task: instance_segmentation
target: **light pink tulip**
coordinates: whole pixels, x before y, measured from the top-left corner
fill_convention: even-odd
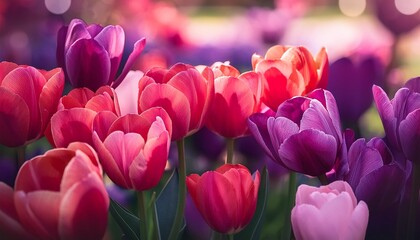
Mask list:
[[[9,186],[0,183],[1,198],[0,203],[0,235],[18,239],[101,239],[105,232],[107,225],[109,198],[102,180],[102,171],[95,152],[88,144],[78,142],[70,144],[67,148],[59,148],[51,150],[26,162],[21,168],[16,179],[14,192]]]
[[[358,204],[354,194],[349,184],[343,181],[336,181],[328,185],[319,187],[314,187],[306,185],[299,185],[296,195],[296,204],[291,213],[291,219],[294,233],[297,240],[305,239],[342,240],[351,240],[364,239],[368,222],[369,215],[369,211],[365,202],[361,201]]]

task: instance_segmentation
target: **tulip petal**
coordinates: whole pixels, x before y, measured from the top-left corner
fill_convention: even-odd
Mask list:
[[[51,130],[54,142],[57,147],[67,147],[69,143],[78,141],[81,142],[85,142],[92,145],[93,121],[97,113],[89,109],[79,108],[72,108],[59,111],[52,116],[51,121]]]
[[[399,128],[399,133],[401,146],[405,156],[411,161],[415,163],[420,163],[420,147],[419,149],[420,143],[420,109],[418,109],[408,114],[408,116],[400,123]]]
[[[285,166],[294,171],[313,176],[318,176],[326,173],[331,170],[335,162],[337,154],[337,143],[334,137],[314,129],[306,129],[297,134],[293,135],[284,141],[278,152],[281,159]]]
[[[94,119],[93,124],[93,131],[95,131],[98,135],[102,142],[103,141],[104,141],[107,136],[108,136],[109,130],[112,125],[118,118],[113,112],[107,111],[102,111],[97,114]]]
[[[339,239],[339,235],[332,231],[331,227],[324,221],[324,217],[321,215],[320,210],[313,206],[304,204],[302,205],[298,205],[293,208],[291,212],[291,219],[293,230],[294,235],[295,233],[296,240],[317,239],[330,240]]]
[[[66,63],[68,76],[73,87],[86,87],[94,91],[96,91],[99,87],[107,84],[110,75],[111,67],[110,60],[107,51],[93,39],[80,39],[69,48],[66,55]]]
[[[277,149],[274,149],[274,148],[271,141],[270,140],[270,132],[269,132],[267,123],[269,118],[269,116],[263,113],[255,113],[250,116],[248,120],[248,126],[251,133],[255,139],[264,150],[267,155],[272,159],[275,160],[273,159],[279,160],[276,162],[281,162],[280,159],[277,159]]]
[[[138,114],[138,93],[139,95],[138,83],[144,74],[143,72],[139,71],[129,71],[124,79],[121,83],[115,90],[118,97],[120,107],[121,111],[121,115],[123,116],[130,113],[134,114]]]
[[[347,234],[343,237],[344,239],[353,240],[361,240],[365,239],[365,236],[369,218],[369,210],[365,202],[361,201],[360,201],[353,211],[348,227]]]
[[[149,108],[154,107],[162,107],[168,113],[172,120],[173,127],[172,140],[175,141],[180,139],[186,136],[189,130],[190,121],[191,115],[191,110],[188,99],[182,92],[175,88],[167,84],[158,84],[152,83],[147,86],[142,92],[139,98],[139,109],[141,112]]]
[[[14,147],[24,145],[28,138],[30,115],[28,107],[25,102],[20,96],[9,91],[2,87],[0,87],[0,133],[0,144],[11,147]]]
[[[3,80],[7,74],[13,70],[19,67],[18,65],[12,62],[11,62],[4,61],[0,62],[0,87],[1,85]]]
[[[104,235],[107,226],[108,216],[109,198],[104,186],[101,178],[96,174],[92,172],[69,189],[63,196],[60,208],[60,214],[58,230],[61,238],[66,239],[101,239]]]
[[[293,135],[298,133],[299,131],[299,126],[290,120],[286,118],[282,117],[277,117],[279,118],[269,118],[267,122],[267,125],[268,131],[273,148],[276,152],[280,148],[281,144],[288,138]]]
[[[146,39],[144,38],[143,38],[135,42],[133,50],[129,56],[123,69],[121,73],[111,86],[114,88],[118,87],[124,79],[132,67],[144,48],[146,43]]]

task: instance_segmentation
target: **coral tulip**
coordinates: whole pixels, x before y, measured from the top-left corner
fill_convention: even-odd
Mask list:
[[[347,150],[341,129],[340,120],[336,103],[332,94],[328,90],[317,89],[309,94],[305,97],[296,97],[286,101],[280,105],[275,116],[271,116],[261,113],[253,114],[249,119],[249,127],[251,132],[257,141],[274,161],[293,171],[313,176],[319,176],[324,175],[338,165],[346,167],[346,162]]]
[[[247,168],[239,164],[235,165],[229,164],[225,164],[213,171],[208,171],[201,175],[193,174],[188,176],[186,182],[189,192],[197,208],[205,220],[213,230],[223,233],[231,234],[239,232],[249,223],[253,216],[255,211],[260,181],[260,175],[258,171],[252,175]]]
[[[316,187],[309,186],[304,184],[299,186],[296,195],[296,204],[291,213],[291,218],[293,231],[297,240],[314,239],[336,240],[337,239],[349,239],[360,240],[364,239],[369,216],[369,211],[367,205],[362,201],[358,202],[351,188],[347,182],[340,181],[336,181],[326,186]]]
[[[73,19],[68,26],[64,26],[59,30],[57,40],[57,61],[59,66],[63,68],[72,86],[76,88],[81,87],[86,87],[94,91],[104,85],[111,85],[114,87],[118,86],[127,74],[137,58],[143,50],[145,43],[145,38],[141,39],[134,44],[134,48],[127,61],[121,74],[116,79],[116,76],[121,60],[124,48],[125,40],[124,30],[118,25],[110,25],[103,27],[96,24],[88,25],[80,19]]]
[[[29,66],[19,66],[13,63],[7,62],[0,62],[0,125],[0,144],[11,147],[15,147],[25,145],[42,137],[51,117],[56,111],[58,102],[61,96],[64,86],[64,75],[59,67],[50,71],[39,70]]]
[[[312,55],[305,47],[293,47],[277,45],[270,48],[266,53],[265,58],[255,54],[252,57],[252,65],[255,72],[263,73],[264,79],[262,101],[275,112],[279,105],[286,100],[294,96],[300,96],[305,95],[317,88],[326,88],[328,77],[328,57],[324,48],[322,48],[315,58]]]
[[[89,145],[77,142],[71,144],[66,148],[59,148],[50,150],[43,155],[35,157],[24,164],[21,168],[16,179],[14,190],[0,182],[0,191],[2,195],[0,202],[0,231],[3,236],[9,236],[13,238],[36,239],[102,239],[107,226],[109,198],[102,180],[102,171],[96,153]]]
[[[168,158],[171,136],[170,131],[171,122],[167,122],[170,116],[153,116],[147,111],[139,115],[131,114],[119,118],[112,123],[106,135],[95,131],[93,134],[93,142],[105,171],[113,182],[122,187],[128,189],[134,189],[140,191],[147,190],[157,185],[162,177]]]
[[[211,100],[214,94],[214,75],[210,68],[206,67],[201,68],[181,63],[173,65],[170,69],[154,68],[145,73],[139,82],[139,91],[138,108],[140,113],[152,107],[160,107],[164,108],[172,120],[173,128],[172,140],[176,141],[181,139],[196,132],[203,126],[205,117]]]
[[[261,82],[260,75],[254,72],[247,72],[240,74],[236,68],[225,63],[217,63],[212,66],[215,73],[214,86],[215,90],[215,94],[209,108],[206,120],[206,127],[224,137],[229,138],[235,138],[244,136],[248,134],[247,120],[250,115],[257,112],[260,108],[261,88]]]

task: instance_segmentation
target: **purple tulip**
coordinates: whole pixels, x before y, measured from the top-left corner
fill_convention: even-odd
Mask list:
[[[405,158],[416,163],[420,163],[420,80],[420,76],[409,80],[404,87],[398,90],[392,100],[390,100],[382,88],[374,85],[372,89],[376,105],[385,130],[386,138],[392,151],[404,154]]]
[[[107,85],[111,85],[115,88],[119,85],[126,75],[143,49],[145,44],[145,38],[139,40],[134,44],[134,48],[127,61],[120,75],[116,78],[117,71],[118,71],[124,49],[125,37],[124,30],[118,25],[110,25],[103,27],[99,25],[95,24],[88,25],[83,21],[79,19],[73,19],[68,26],[64,26],[59,30],[57,40],[57,61],[59,66],[63,68],[70,82],[73,87],[87,87],[95,92],[100,86]]]
[[[330,91],[320,89],[316,89],[305,97],[301,96],[292,98],[286,101],[280,105],[275,116],[271,117],[263,114],[253,114],[249,119],[249,127],[251,132],[258,142],[272,159],[281,165],[293,171],[313,176],[321,176],[332,170],[336,166],[346,167],[345,158],[347,149],[343,138],[337,106],[334,98]],[[342,173],[341,168],[335,170]]]
[[[396,235],[396,229],[398,212],[398,208],[406,179],[406,172],[394,161],[392,153],[383,140],[379,138],[374,138],[367,142],[364,138],[360,138],[351,145],[348,154],[349,171],[344,179],[349,183],[353,190],[357,199],[366,202],[369,208],[370,216],[367,235],[385,238]]]
[[[327,88],[335,97],[339,110],[341,119],[344,125],[350,125],[358,122],[359,119],[366,110],[371,106],[373,99],[371,92],[373,84],[382,85],[384,74],[384,68],[377,58],[369,57],[356,61],[348,57],[344,57],[332,63],[330,67],[328,84]]]
[[[420,11],[417,11],[416,13],[409,15],[404,14],[399,11],[396,6],[396,0],[374,0],[372,2],[375,14],[379,21],[389,30],[395,35],[400,35],[409,32],[415,28],[420,24]],[[406,3],[410,4],[408,0]]]

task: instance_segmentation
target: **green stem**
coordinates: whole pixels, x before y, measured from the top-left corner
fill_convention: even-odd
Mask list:
[[[234,234],[228,234],[228,239],[230,240],[234,240]]]
[[[178,161],[179,159],[178,168],[179,182],[178,199],[177,208],[175,217],[174,222],[171,229],[169,237],[169,240],[173,240],[177,239],[179,232],[180,231],[182,226],[185,207],[186,195],[186,165],[184,149],[184,139],[180,139],[182,140],[177,141],[178,155]]]
[[[26,155],[25,157],[26,151],[26,145],[22,146],[20,146],[16,148],[17,156],[17,165],[18,169],[23,165],[26,159]]]
[[[419,195],[420,183],[420,164],[414,163],[413,161],[412,176],[412,182],[410,200],[408,217],[407,232],[408,239],[415,239],[416,222],[418,206]]]
[[[148,239],[147,222],[146,202],[145,197],[145,192],[143,191],[137,191],[138,207],[138,212],[140,220],[140,238],[141,240],[145,240]]]
[[[226,164],[233,164],[233,160],[234,146],[234,139],[232,138],[227,138],[226,141],[226,147],[227,153]]]
[[[282,234],[283,234],[283,238],[281,239],[287,240],[291,239],[292,234],[291,219],[291,211],[294,206],[295,202],[296,193],[297,181],[297,175],[294,171],[289,173],[288,200],[288,204],[285,216],[284,222],[284,226]]]
[[[223,240],[224,238],[224,234],[218,232],[213,230],[212,237],[211,235],[211,240]]]
[[[327,176],[324,174],[320,175],[319,174],[318,178],[322,186],[323,185],[328,185],[329,183]]]
[[[152,194],[150,208],[152,211],[151,213],[152,217],[153,225],[152,234],[152,238],[150,239],[159,239],[158,226],[158,222],[156,210],[155,204],[156,198],[156,192],[153,192]]]

